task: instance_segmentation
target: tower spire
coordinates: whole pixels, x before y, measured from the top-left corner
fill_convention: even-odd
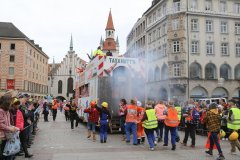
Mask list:
[[[73,51],[73,43],[72,34],[71,34],[70,47],[70,51]]]
[[[111,7],[110,10],[108,18],[107,25],[105,30],[116,30],[114,28],[112,16],[111,11]]]
[[[55,60],[53,55],[53,60],[52,69],[55,69]]]

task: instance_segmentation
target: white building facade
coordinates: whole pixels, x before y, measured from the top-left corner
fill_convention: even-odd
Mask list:
[[[146,98],[153,99],[176,99],[183,101],[189,98],[222,97],[230,98],[235,97],[240,97],[240,2],[235,0],[154,0],[151,7],[144,13],[141,19],[146,19],[146,24],[145,29],[142,33],[146,35],[145,44],[146,42],[145,54],[147,63],[146,68],[147,79],[146,82]],[[136,54],[129,49],[138,42],[136,36],[132,41],[127,42],[127,56],[135,56]],[[133,28],[133,30],[139,27],[138,21]],[[131,35],[129,33],[128,40]]]
[[[74,93],[76,79],[76,75],[79,74],[79,69],[83,69],[83,68],[86,64],[86,62],[79,57],[78,56],[73,49],[72,36],[71,38],[70,49],[63,59],[61,63],[55,64],[53,61],[53,64],[50,64],[49,69],[48,83],[49,89],[49,93],[48,94],[63,100],[64,99],[70,100],[73,97]]]

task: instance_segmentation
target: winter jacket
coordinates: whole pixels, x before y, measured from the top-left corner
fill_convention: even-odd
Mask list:
[[[9,133],[11,129],[10,120],[10,115],[9,111],[4,111],[4,110],[0,108],[0,140],[5,140],[6,138],[6,134],[8,131]]]

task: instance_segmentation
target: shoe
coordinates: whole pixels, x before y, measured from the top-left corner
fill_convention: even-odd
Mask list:
[[[137,139],[138,143],[139,145],[141,141],[141,139]]]
[[[152,148],[149,148],[149,150],[154,151],[156,149]]]
[[[29,154],[24,156],[26,157],[24,158],[30,158],[34,156],[30,154]]]
[[[144,144],[145,142],[145,137],[141,137],[141,144]]]
[[[194,148],[195,148],[195,145],[192,145],[189,147]]]
[[[174,150],[172,151],[176,150],[176,145],[173,145],[171,150]]]
[[[102,141],[105,143],[108,141],[106,140]]]
[[[180,140],[180,138],[178,136],[176,139],[176,142],[179,142]]]
[[[154,145],[157,146],[157,141],[154,141]]]
[[[103,143],[103,140],[101,140],[100,143]]]
[[[168,144],[163,144],[163,146],[168,146]]]
[[[126,143],[130,143],[130,141],[126,140]]]
[[[206,151],[205,152],[205,153],[211,156],[213,155],[212,151],[210,150]]]
[[[222,155],[221,155],[215,160],[225,160],[225,157]]]
[[[138,144],[137,143],[133,143],[133,145],[137,146]]]
[[[20,152],[15,155],[17,156],[23,156],[25,154],[22,152]]]
[[[227,139],[223,138],[221,139],[224,141]]]

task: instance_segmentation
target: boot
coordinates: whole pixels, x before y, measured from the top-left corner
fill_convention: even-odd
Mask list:
[[[91,132],[92,131],[88,130],[88,134],[87,138],[89,139],[91,136]]]
[[[162,138],[159,137],[158,139],[158,143],[162,142]]]
[[[96,140],[96,133],[93,133],[93,142],[97,141]]]
[[[145,137],[141,137],[141,143],[144,144],[145,142]]]
[[[141,139],[137,139],[138,143],[139,145],[141,141]]]

